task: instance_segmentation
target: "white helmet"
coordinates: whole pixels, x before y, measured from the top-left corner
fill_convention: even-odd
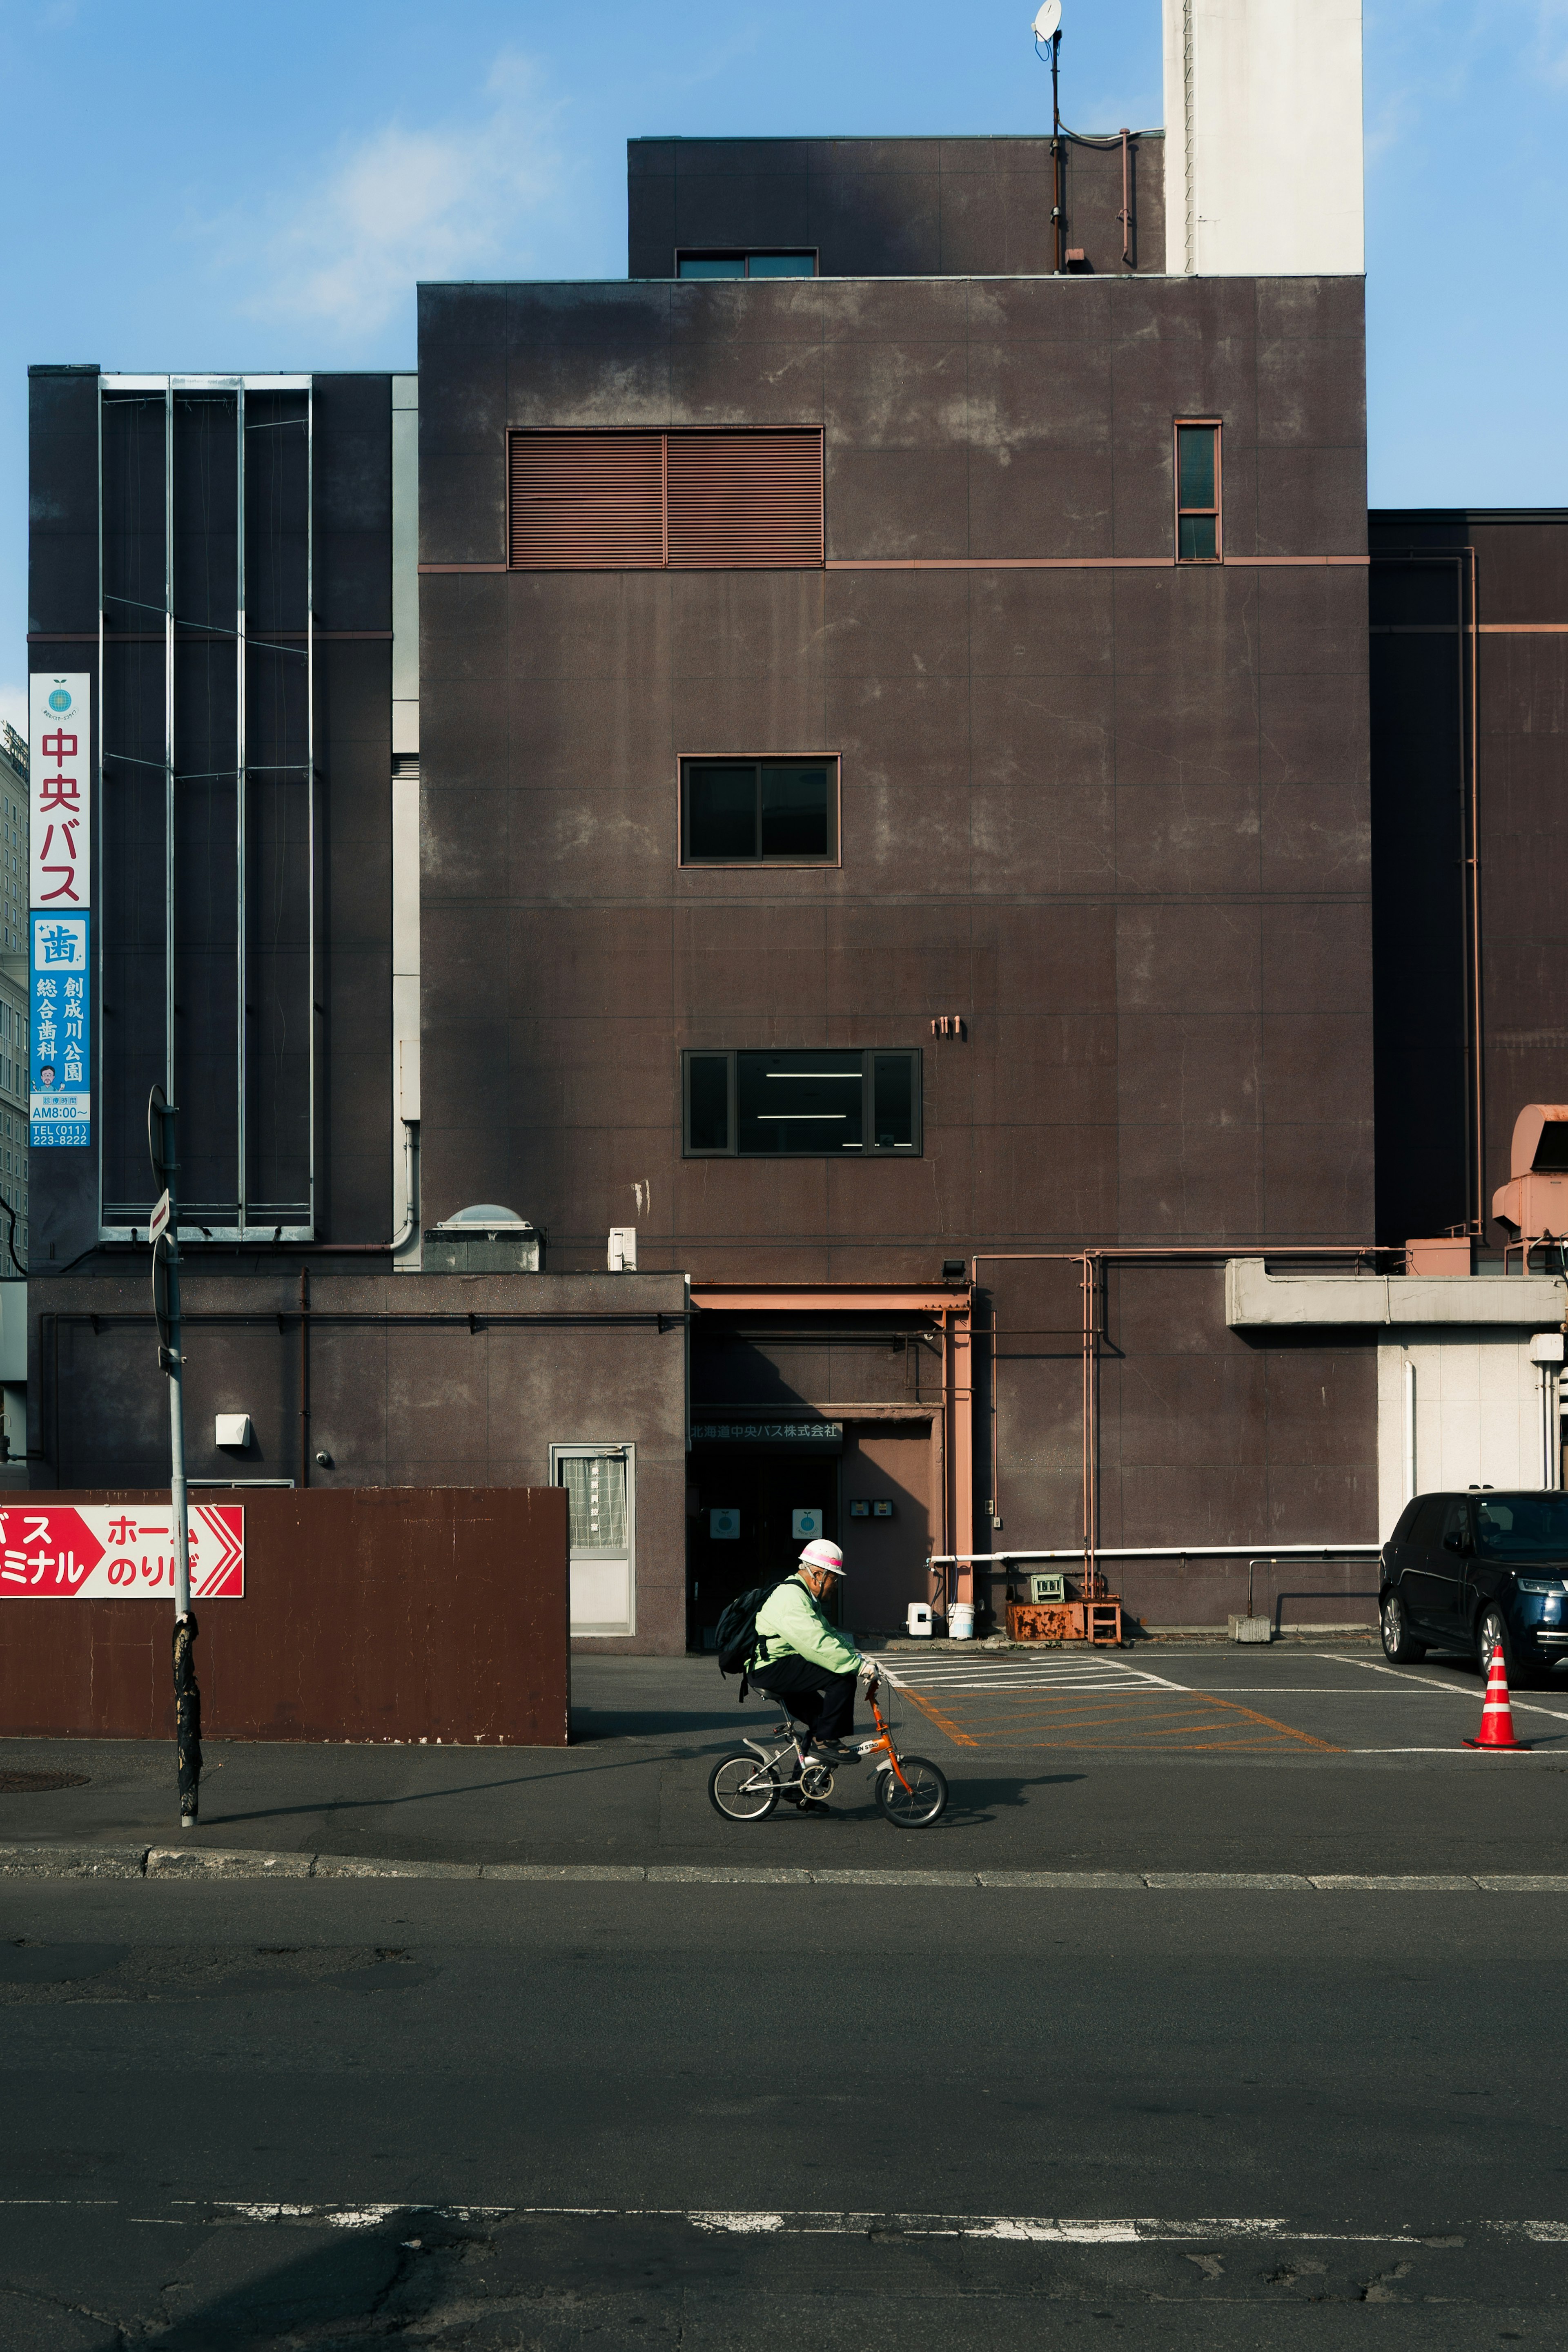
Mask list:
[[[829,1540],[818,1538],[807,1544],[800,1554],[800,1562],[801,1566],[813,1567],[841,1578],[845,1574],[842,1552],[838,1545]]]

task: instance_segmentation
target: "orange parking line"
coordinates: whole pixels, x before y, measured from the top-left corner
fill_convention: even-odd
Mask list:
[[[1006,1740],[1008,1735],[1045,1729],[1071,1735],[1077,1728],[1103,1733],[1120,1725],[1137,1724],[1146,1738],[1117,1741],[1071,1737],[1020,1739],[1022,1745],[1057,1747],[1159,1746],[1167,1751],[1181,1741],[1193,1752],[1209,1752],[1224,1747],[1240,1748],[1240,1740],[1197,1740],[1193,1735],[1224,1730],[1223,1716],[1240,1718],[1239,1726],[1264,1727],[1283,1740],[1329,1753],[1343,1752],[1338,1746],[1221,1697],[1207,1696],[1202,1706],[1191,1709],[1194,1720],[1181,1721],[1174,1693],[1172,1708],[1160,1708],[1157,1702],[1142,1700],[1131,1710],[1112,1702],[1108,1707],[1090,1708],[1082,1704],[1041,1696],[1018,1713],[987,1718],[982,1728],[993,1739]],[[954,1741],[973,1747],[982,1744],[912,1690],[905,1695]],[[1249,1749],[1277,1744],[1247,1741]],[[1069,1705],[1074,1708],[1071,1715],[1058,1711]]]
[[[905,1686],[902,1694],[955,1744],[975,1747],[980,1745],[978,1741],[958,1728],[946,1716],[915,1691]]]

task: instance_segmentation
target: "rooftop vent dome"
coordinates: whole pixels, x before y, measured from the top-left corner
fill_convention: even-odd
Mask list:
[[[493,1203],[480,1203],[464,1208],[441,1223],[437,1230],[470,1227],[501,1228],[532,1231],[531,1224],[508,1207]]]
[[[469,1274],[536,1273],[541,1271],[543,1233],[507,1206],[492,1202],[471,1204],[424,1232],[422,1262],[423,1271]]]

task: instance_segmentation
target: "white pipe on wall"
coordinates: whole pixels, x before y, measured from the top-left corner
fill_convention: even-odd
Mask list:
[[[1416,1370],[1414,1361],[1406,1355],[1404,1365],[1404,1498],[1406,1505],[1416,1494]]]

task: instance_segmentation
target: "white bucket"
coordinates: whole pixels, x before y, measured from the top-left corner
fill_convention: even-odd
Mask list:
[[[927,1602],[915,1601],[908,1604],[906,1620],[907,1633],[910,1637],[931,1637],[933,1630],[933,1613],[931,1605]]]
[[[949,1639],[956,1641],[967,1641],[974,1637],[975,1609],[972,1603],[955,1601],[948,1606],[947,1620]]]

